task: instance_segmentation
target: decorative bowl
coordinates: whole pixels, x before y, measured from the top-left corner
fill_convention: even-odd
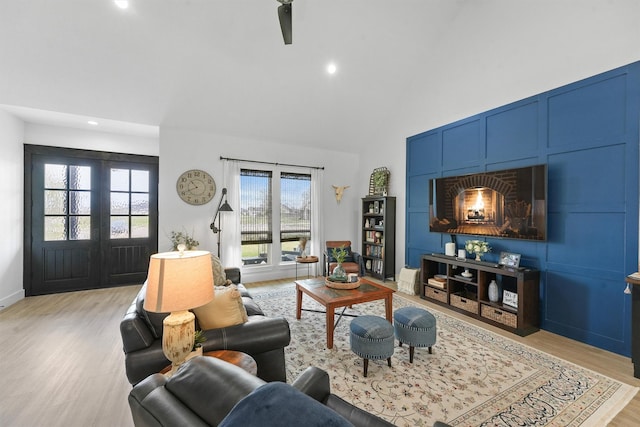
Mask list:
[[[360,281],[359,277],[358,280],[354,282],[336,281],[330,279],[332,278],[328,277],[326,278],[325,279],[325,285],[330,288],[337,289],[355,289],[359,287],[360,285]]]

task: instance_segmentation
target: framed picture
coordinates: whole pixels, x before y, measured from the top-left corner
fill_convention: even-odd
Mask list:
[[[509,267],[518,268],[519,266],[521,255],[519,254],[511,253],[502,251],[500,254],[499,264],[502,265]]]
[[[519,294],[505,290],[503,292],[503,304],[516,308],[518,307],[518,295]]]

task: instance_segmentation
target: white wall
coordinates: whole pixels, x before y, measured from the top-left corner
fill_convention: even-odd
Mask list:
[[[367,193],[357,192],[359,161],[356,155],[317,148],[306,148],[280,144],[275,142],[239,138],[163,127],[160,132],[159,234],[159,251],[170,250],[168,235],[172,230],[179,231],[183,229],[193,234],[200,243],[199,249],[217,253],[217,239],[209,228],[224,186],[221,156],[230,158],[324,167],[323,212],[325,231],[322,240],[351,240],[358,249],[359,235],[359,199]],[[179,198],[176,191],[176,181],[179,175],[189,169],[201,169],[211,174],[216,182],[217,193],[211,202],[203,206],[188,205]],[[243,281],[248,282],[294,276],[294,267],[283,268],[279,267],[261,266],[243,269]],[[333,185],[349,185],[340,204],[335,203]]]
[[[27,123],[25,127],[25,143],[29,144],[100,151],[131,154],[159,156],[158,138],[129,135],[98,131],[93,131],[64,127]]]
[[[0,309],[12,304],[24,297],[23,282],[23,190],[24,186],[23,171],[23,149],[24,125],[22,121],[0,109],[0,145],[2,149],[2,156],[0,156],[0,191],[3,207],[0,211],[0,221],[3,230],[0,234]]]

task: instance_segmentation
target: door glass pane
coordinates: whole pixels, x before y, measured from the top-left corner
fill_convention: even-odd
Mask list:
[[[69,168],[69,188],[79,190],[91,190],[91,168],[87,166],[78,166],[71,165]]]
[[[110,187],[111,191],[129,191],[130,188],[129,183],[129,169],[111,169],[111,185]]]
[[[149,216],[133,216],[131,219],[131,238],[145,238],[149,237]]]
[[[50,189],[67,189],[67,165],[45,164],[45,180],[44,187]]]
[[[149,172],[140,170],[131,170],[131,191],[136,192],[149,192]]]
[[[69,207],[70,214],[75,215],[89,215],[91,212],[91,196],[90,192],[86,191],[69,191],[70,202]]]
[[[149,198],[148,194],[144,194],[132,193],[131,196],[131,215],[145,215],[149,214]]]
[[[90,216],[70,216],[69,219],[70,224],[69,235],[69,240],[89,240],[91,236],[90,235]]]
[[[110,222],[110,237],[113,239],[129,238],[129,216],[112,216]]]
[[[111,215],[129,215],[129,193],[119,193],[111,192],[111,206],[110,211]]]
[[[44,205],[44,211],[45,215],[63,215],[67,213],[67,192],[58,190],[45,190],[44,193],[45,202]]]
[[[44,241],[55,241],[66,240],[66,216],[53,216],[51,217],[44,217]]]

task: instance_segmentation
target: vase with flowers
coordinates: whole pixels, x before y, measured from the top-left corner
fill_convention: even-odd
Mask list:
[[[302,258],[306,258],[307,256],[306,247],[308,242],[308,238],[306,237],[301,237],[299,240],[300,257]]]
[[[488,243],[484,241],[478,240],[467,240],[465,243],[465,250],[469,253],[475,253],[475,261],[481,261],[481,256],[486,253],[492,251]]]

